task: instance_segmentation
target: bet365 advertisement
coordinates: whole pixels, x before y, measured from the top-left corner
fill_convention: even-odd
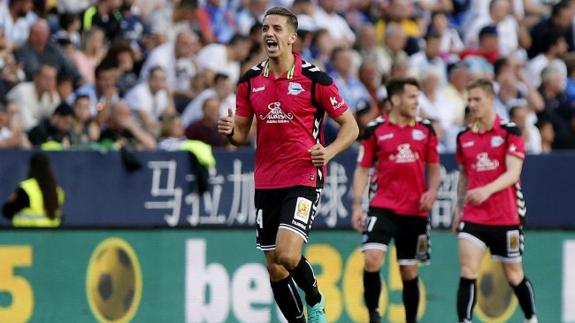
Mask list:
[[[23,322],[212,322],[279,322],[281,316],[275,305],[262,255],[254,246],[254,235],[251,230],[229,231],[165,231],[31,231],[19,230],[0,232],[0,322],[14,323]],[[314,267],[321,289],[325,296],[328,319],[332,322],[367,322],[367,313],[363,306],[362,265],[363,258],[358,249],[360,235],[342,231],[330,232],[312,232],[311,241],[305,248],[305,254]],[[527,273],[535,287],[539,322],[575,322],[575,233],[528,231],[526,235],[526,254],[524,260]],[[422,296],[419,312],[420,322],[456,322],[455,297],[459,277],[455,236],[447,232],[435,232],[432,236],[432,264],[421,268],[420,276]],[[475,322],[521,322],[522,314],[499,266],[486,257],[482,266],[482,274],[479,280]],[[385,281],[380,301],[385,322],[403,322],[404,311],[401,301],[402,286],[395,256],[395,249],[391,248],[381,273]]]

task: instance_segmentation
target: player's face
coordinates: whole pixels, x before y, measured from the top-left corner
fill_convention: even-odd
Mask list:
[[[405,85],[403,94],[400,96],[401,102],[400,101],[399,111],[402,116],[409,119],[413,119],[416,117],[417,113],[418,104],[419,90],[416,86],[409,84]]]
[[[267,15],[264,20],[262,30],[262,35],[265,49],[268,57],[273,58],[279,57],[287,53],[291,53],[293,43],[297,40],[297,35],[287,23],[288,19],[287,17],[278,15]]]
[[[468,96],[468,104],[470,111],[470,115],[473,120],[478,120],[483,118],[488,115],[489,111],[492,107],[493,97],[480,88],[474,88],[469,91]]]

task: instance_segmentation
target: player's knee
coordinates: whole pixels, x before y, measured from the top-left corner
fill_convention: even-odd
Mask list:
[[[276,250],[276,252],[277,262],[287,269],[290,270],[296,267],[298,264],[301,258],[301,254],[288,249],[280,249]]]
[[[478,275],[478,270],[472,266],[466,265],[467,264],[462,264],[461,267],[461,277],[469,279],[476,279]]]
[[[268,263],[267,266],[267,270],[272,281],[278,281],[284,278],[289,274],[285,268],[281,265],[276,263]]]
[[[512,265],[514,266],[505,265],[503,266],[505,274],[510,285],[515,286],[519,285],[524,278],[524,274],[522,266]]]
[[[368,250],[364,252],[365,262],[365,270],[371,272],[379,271],[381,267],[383,259],[383,252],[371,250]]]
[[[412,280],[416,278],[418,274],[417,266],[415,265],[401,265],[400,268],[400,272],[402,280],[405,281]]]

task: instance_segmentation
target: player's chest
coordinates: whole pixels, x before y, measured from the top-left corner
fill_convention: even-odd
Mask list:
[[[405,156],[416,155],[420,156],[424,151],[429,139],[427,133],[422,129],[408,127],[404,128],[394,127],[379,129],[376,133],[376,142],[379,153],[387,156],[394,155]]]
[[[500,169],[504,166],[506,153],[506,144],[505,137],[501,134],[479,134],[474,136],[462,137],[460,146],[461,155],[464,159],[466,165],[472,170],[478,172],[492,171]]]
[[[314,114],[316,110],[311,101],[311,88],[308,83],[297,79],[292,80],[280,79],[276,80],[266,79],[260,79],[252,81],[250,93],[250,102],[259,121],[270,120],[282,121],[287,121],[308,116]]]

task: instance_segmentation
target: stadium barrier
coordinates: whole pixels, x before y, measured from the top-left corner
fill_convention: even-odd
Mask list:
[[[253,232],[246,230],[160,230],[61,230],[4,230],[0,236],[0,322],[158,322],[279,322],[279,313],[274,303],[261,253],[255,250]],[[333,230],[312,233],[311,243],[305,246],[305,254],[313,266],[326,299],[329,322],[367,322],[362,295],[362,257],[358,247],[360,235],[350,231]],[[529,231],[526,236],[527,253],[524,259],[527,272],[535,287],[539,322],[575,322],[575,232]],[[459,278],[457,261],[456,238],[450,233],[442,231],[432,233],[433,248],[431,265],[421,268],[422,299],[419,313],[421,322],[455,322],[455,297]],[[475,314],[476,322],[521,322],[522,314],[501,270],[487,256],[483,263],[478,289],[479,294]],[[381,273],[385,280],[380,301],[385,322],[402,322],[404,308],[401,303],[402,284],[394,256],[395,250],[391,248]]]
[[[88,228],[215,227],[233,228],[242,227],[253,227],[255,223],[255,212],[253,204],[253,150],[241,150],[236,152],[216,151],[217,166],[209,177],[210,188],[208,192],[201,195],[195,192],[196,178],[193,174],[189,154],[182,152],[140,152],[135,154],[141,165],[141,169],[129,172],[124,167],[120,152],[72,151],[50,153],[58,180],[66,192],[63,226],[73,228]],[[575,195],[575,153],[528,156],[522,175],[523,189],[527,204],[528,227],[547,228],[575,228],[575,213],[572,202]],[[348,150],[329,163],[327,178],[314,228],[350,228],[351,184],[357,154]],[[456,201],[456,188],[458,173],[453,155],[442,155],[442,182],[435,205],[431,213],[431,223],[434,228],[446,228],[450,225],[452,211]],[[9,150],[1,150],[0,155],[0,201],[5,201],[8,196],[27,175],[27,162],[30,152]],[[0,227],[10,225],[6,220],[0,218]]]

